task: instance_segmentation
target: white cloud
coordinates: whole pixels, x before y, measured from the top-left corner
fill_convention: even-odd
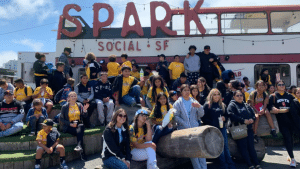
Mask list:
[[[40,22],[51,16],[56,15],[60,14],[59,13],[58,11],[54,9],[53,1],[51,0],[12,0],[10,3],[3,6],[0,6],[0,18],[10,20],[15,19],[21,17],[37,17]]]
[[[21,40],[14,40],[11,42],[22,45],[27,46],[33,50],[35,52],[41,51],[43,49],[44,45],[43,43],[35,41],[36,40],[28,39],[25,39]]]
[[[3,67],[3,64],[9,61],[10,60],[16,60],[18,59],[18,55],[17,52],[11,51],[4,51],[0,52],[0,66]]]

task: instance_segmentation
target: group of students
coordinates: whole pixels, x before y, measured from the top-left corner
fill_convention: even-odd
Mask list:
[[[88,121],[96,108],[99,120],[102,125],[108,124],[103,134],[104,142],[102,155],[104,164],[107,168],[129,168],[131,160],[140,161],[147,160],[147,169],[157,168],[156,153],[156,145],[161,137],[171,133],[176,129],[183,129],[207,125],[215,126],[220,130],[224,138],[224,150],[219,158],[220,168],[235,169],[235,165],[230,156],[227,135],[227,125],[220,126],[219,119],[225,122],[231,121],[231,125],[246,124],[248,133],[247,137],[236,140],[240,153],[247,163],[250,169],[261,169],[254,147],[254,143],[259,141],[257,134],[259,119],[262,115],[266,116],[271,129],[270,134],[277,137],[271,114],[275,114],[290,158],[292,167],[297,166],[293,154],[293,127],[300,129],[299,122],[300,102],[300,89],[291,89],[292,95],[286,92],[284,81],[279,81],[273,86],[267,69],[262,71],[260,80],[256,82],[254,91],[249,90],[250,82],[245,76],[242,83],[234,79],[234,72],[225,70],[214,53],[210,53],[210,46],[204,46],[204,52],[196,53],[196,46],[190,46],[184,63],[180,63],[180,57],[176,55],[173,62],[169,65],[164,55],[159,55],[160,60],[156,68],[158,75],[153,75],[150,68],[146,68],[142,78],[140,74],[138,65],[129,61],[126,54],[121,55],[122,65],[116,62],[116,55],[109,56],[109,61],[106,72],[102,70],[102,66],[96,62],[96,56],[92,53],[87,54],[84,61],[86,73],[80,76],[80,83],[75,86],[75,80],[65,73],[65,63],[59,61],[56,65],[56,70],[50,74],[48,68],[45,64],[45,55],[39,53],[35,54],[38,60],[34,63],[36,86],[35,91],[29,86],[25,85],[23,80],[18,78],[13,85],[0,79],[0,137],[9,136],[22,130],[23,126],[22,120],[26,114],[26,122],[31,128],[30,136],[37,135],[38,143],[35,168],[39,169],[43,152],[51,153],[55,152],[60,153],[61,161],[61,168],[67,169],[64,158],[65,154],[63,145],[58,144],[59,134],[52,126],[55,122],[60,123],[62,132],[69,133],[77,137],[77,145],[74,150],[80,152],[81,158],[85,160],[83,137],[85,128],[91,128],[95,126]],[[131,125],[124,109],[120,109],[114,112],[114,107],[123,104],[130,106],[145,107],[149,108],[150,112],[143,109],[137,111]],[[205,158],[191,158],[193,168],[207,169]],[[48,118],[54,103],[62,105],[61,113],[52,120]],[[166,114],[172,108],[176,109],[168,125],[163,127],[162,122]],[[67,47],[62,55],[64,59],[72,52]],[[104,117],[104,106],[107,106],[107,115]]]

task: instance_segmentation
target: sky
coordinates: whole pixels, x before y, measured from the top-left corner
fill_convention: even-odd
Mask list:
[[[56,52],[56,40],[59,17],[62,13],[64,6],[68,4],[78,4],[82,9],[79,13],[74,10],[70,10],[69,15],[80,15],[92,28],[93,14],[92,5],[95,3],[108,3],[113,7],[115,14],[114,21],[111,26],[114,27],[122,27],[127,2],[135,2],[141,25],[144,27],[150,26],[150,0],[134,0],[130,1],[126,0],[104,0],[100,1],[92,0],[41,0],[0,0],[0,67],[9,60],[17,59],[17,55],[19,51],[34,52]],[[216,0],[206,0],[202,6],[203,7],[215,7],[238,6],[250,6],[273,5],[300,5],[300,0]],[[183,7],[184,0],[165,0],[171,8]],[[100,10],[99,21],[106,21],[108,12],[104,10]],[[158,19],[163,19],[165,15],[164,9],[157,8],[156,13]],[[189,0],[191,7],[194,7],[198,0]],[[182,22],[178,22],[178,28],[183,25],[183,16],[182,18]]]

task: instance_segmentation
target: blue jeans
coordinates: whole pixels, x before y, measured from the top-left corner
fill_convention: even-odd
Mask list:
[[[45,118],[44,116],[40,116],[38,120],[35,116],[31,116],[33,117],[30,117],[29,123],[31,128],[31,132],[35,132],[37,131],[38,132],[41,128],[41,127],[40,123],[44,123],[42,122],[46,119]],[[38,125],[37,130],[36,129],[36,125],[37,127]]]
[[[16,133],[22,130],[23,128],[23,122],[16,122],[18,123],[14,123],[11,127],[12,128],[6,129],[8,130],[2,131],[0,133],[0,137],[3,137],[11,135]],[[7,123],[4,123],[4,125],[7,125]]]
[[[232,160],[230,154],[228,144],[227,132],[226,128],[221,128],[220,130],[223,136],[224,140],[224,150],[221,154],[218,159],[219,159],[220,165],[219,167],[222,169],[236,169],[235,164]]]
[[[137,103],[138,105],[140,102],[140,97],[141,89],[139,85],[134,85],[131,91],[131,92],[126,95],[122,97],[122,99],[125,104],[130,106]]]
[[[167,125],[165,128],[161,128],[163,127],[160,125],[155,125],[154,128],[154,136],[152,140],[153,143],[157,144],[159,140],[162,136],[168,135],[168,134],[173,132],[173,128],[169,129]]]
[[[122,161],[118,159],[114,156],[112,156],[110,157],[104,161],[103,162],[105,167],[109,169],[128,169],[126,164]]]
[[[254,147],[254,136],[253,129],[251,128],[249,129],[248,130],[248,136],[245,138],[244,138],[237,140],[236,141],[239,151],[241,155],[246,162],[249,167],[252,166],[253,166],[252,162],[253,160],[254,165],[259,165],[259,160],[258,162],[256,151]]]

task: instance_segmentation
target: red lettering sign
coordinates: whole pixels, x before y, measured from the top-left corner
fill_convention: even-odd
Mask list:
[[[103,27],[108,26],[113,22],[114,18],[114,12],[113,8],[109,5],[104,3],[95,3],[93,7],[94,11],[94,15],[93,28],[93,35],[94,37],[98,37],[101,29]],[[106,9],[108,12],[108,19],[104,22],[100,22],[99,19],[99,12],[102,8]]]
[[[121,48],[118,48],[118,44],[122,44],[120,43],[122,42],[118,41],[115,43],[115,47],[117,51],[121,51]]]
[[[124,18],[122,32],[121,31],[121,36],[124,37],[128,35],[131,32],[137,33],[140,36],[144,36],[144,33],[137,13],[136,8],[133,2],[131,2],[127,4],[126,11]],[[131,26],[129,24],[129,19],[132,14],[135,22],[135,24]]]
[[[199,0],[196,5],[192,10],[190,10],[189,1],[184,1],[184,8],[185,24],[185,34],[187,37],[190,33],[190,22],[193,20],[195,23],[198,29],[201,33],[201,34],[205,34],[206,32],[206,31],[201,22],[198,16],[198,12],[196,10],[200,9],[204,1],[205,0]]]

